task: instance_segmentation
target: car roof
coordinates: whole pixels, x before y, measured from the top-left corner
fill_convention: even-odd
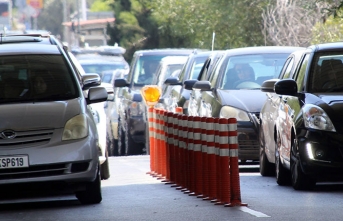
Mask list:
[[[184,56],[168,56],[163,58],[160,63],[163,64],[161,63],[166,64],[176,64],[185,63],[187,60],[188,56],[186,55]]]
[[[284,46],[258,46],[254,47],[248,47],[240,48],[228,49],[225,53],[231,55],[229,56],[236,55],[243,55],[261,53],[267,53],[265,54],[274,53],[291,53],[295,51],[305,49],[304,47]]]
[[[165,48],[163,49],[153,49],[143,50],[139,50],[134,53],[136,55],[144,56],[145,55],[162,55],[166,54],[170,55],[177,54],[184,54],[186,55],[191,53],[195,50],[193,49],[186,49],[180,48],[182,49],[174,48]]]
[[[309,46],[308,49],[317,52],[326,51],[330,51],[343,50],[343,42],[332,42],[330,43],[323,43]]]
[[[38,44],[22,43],[20,44],[7,44],[1,45],[0,43],[0,54],[3,55],[10,55],[29,54],[61,54],[61,53],[56,45],[46,45]]]

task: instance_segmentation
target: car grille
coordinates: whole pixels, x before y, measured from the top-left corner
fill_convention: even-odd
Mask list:
[[[244,149],[254,149],[259,148],[259,142],[256,140],[238,140],[239,148]]]
[[[51,129],[49,130],[45,130],[25,131],[15,131],[16,136],[14,138],[10,139],[5,138],[1,136],[0,137],[0,148],[3,147],[26,147],[34,145],[41,145],[45,144],[49,142],[53,134],[53,130]]]
[[[247,134],[243,133],[239,133],[238,136],[238,140],[239,148],[242,149],[255,149],[259,148],[259,141],[256,135],[251,133]]]
[[[89,167],[89,162],[80,162],[78,163],[71,163],[73,164],[66,163],[56,164],[44,165],[32,166],[25,168],[0,169],[0,180],[15,179],[35,178],[42,177],[54,176],[66,174],[82,172],[86,171]]]

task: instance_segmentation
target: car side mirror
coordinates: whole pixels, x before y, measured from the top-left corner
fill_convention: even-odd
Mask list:
[[[209,81],[198,81],[193,85],[193,89],[200,89],[202,91],[210,91],[211,89],[211,85]]]
[[[265,81],[264,81],[261,86],[260,90],[263,92],[273,92],[274,94],[274,86],[277,81],[279,81],[279,79],[270,79]]]
[[[297,86],[296,82],[292,79],[283,79],[278,81],[277,81],[274,86],[274,90],[276,94],[285,95],[296,96],[297,94]]]
[[[126,80],[127,79],[121,78],[117,78],[119,79],[115,79],[114,82],[114,87],[127,87],[129,85]]]
[[[89,88],[101,85],[101,79],[99,75],[95,73],[89,73],[82,75],[82,81],[83,85],[82,89],[85,90],[89,89]]]
[[[191,79],[189,80],[185,80],[184,83],[184,88],[188,90],[192,90],[192,89],[194,85],[198,80]]]
[[[181,83],[177,77],[169,77],[165,80],[164,84],[169,85],[181,85]]]

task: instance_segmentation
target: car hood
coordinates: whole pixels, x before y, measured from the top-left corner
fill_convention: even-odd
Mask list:
[[[259,90],[217,90],[218,95],[218,99],[221,99],[222,106],[226,105],[234,107],[249,112],[260,112],[261,109],[266,100],[266,93]]]
[[[31,103],[9,104],[2,104],[0,110],[0,131],[8,129],[20,131],[26,130],[30,130],[52,128],[63,128],[66,122],[71,118],[81,113],[81,99],[73,99],[66,101],[59,101],[41,102]]]

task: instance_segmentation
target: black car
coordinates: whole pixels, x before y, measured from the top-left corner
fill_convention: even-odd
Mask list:
[[[280,97],[274,134],[275,146],[265,145],[267,160],[272,163],[275,163],[277,184],[282,185],[292,184],[293,188],[297,190],[313,188],[317,182],[328,181],[342,181],[343,175],[343,119],[342,115],[343,109],[343,42],[313,45],[307,48],[302,54],[300,59],[296,64],[296,68],[289,74],[284,74],[280,80],[275,83],[274,90]],[[275,148],[273,156],[269,154],[274,147]]]
[[[141,91],[142,87],[152,84],[153,79],[156,74],[156,69],[163,58],[167,56],[188,56],[194,49],[153,49],[151,50],[140,50],[135,52],[130,66],[130,70],[126,78],[119,78],[114,80],[114,85],[117,89],[120,88],[118,96],[116,97],[118,116],[118,144],[117,151],[118,155],[131,155],[147,153],[150,152],[146,140],[146,133],[147,129],[146,118],[147,120],[146,113],[147,108],[142,98]]]
[[[193,87],[196,90],[201,90],[201,96],[197,97],[198,101],[193,104],[199,104],[193,112],[197,112],[201,116],[225,118],[237,118],[237,124],[239,151],[239,158],[242,163],[248,160],[259,161],[259,141],[258,132],[259,134],[260,112],[261,108],[266,99],[265,93],[260,90],[261,84],[264,80],[278,77],[285,61],[291,52],[301,49],[298,47],[263,46],[259,47],[251,47],[231,49],[226,51],[214,69],[208,81],[197,81]]]

